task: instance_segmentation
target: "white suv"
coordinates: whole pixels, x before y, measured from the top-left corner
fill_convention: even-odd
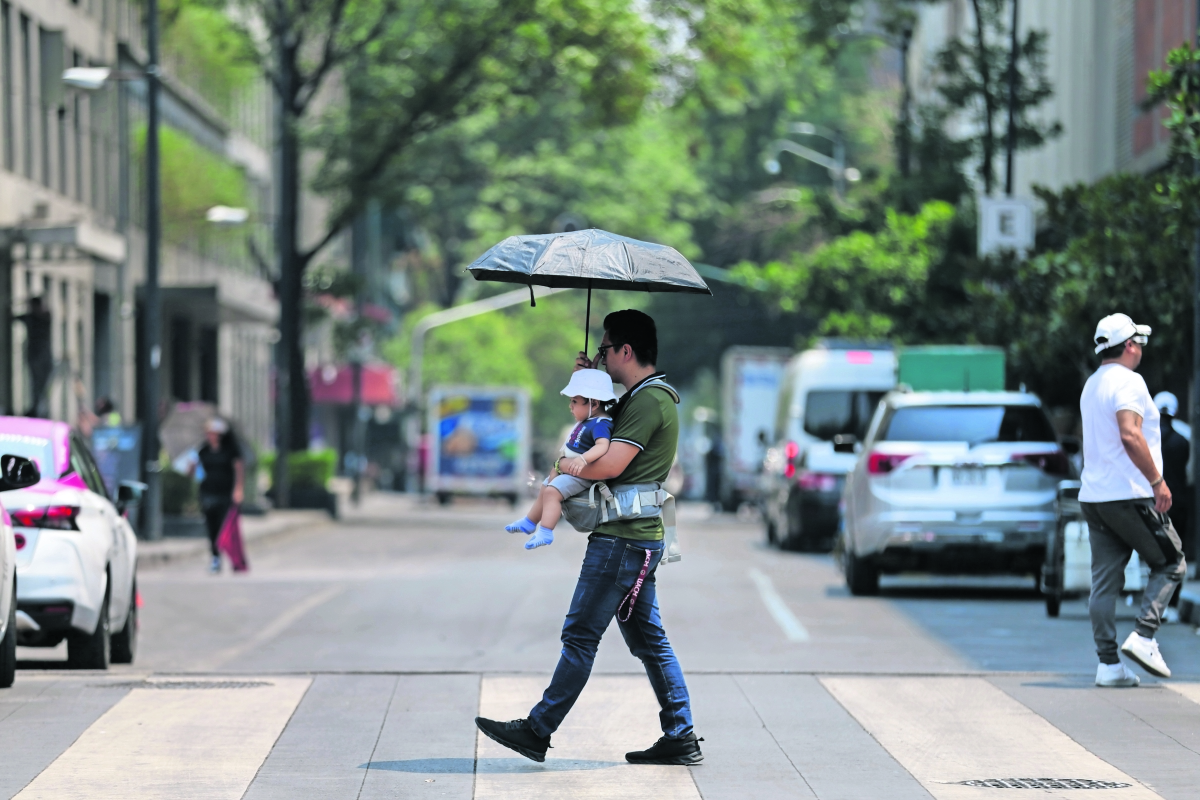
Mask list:
[[[880,573],[903,572],[1041,574],[1047,540],[1054,527],[1057,482],[1071,476],[1072,468],[1039,401],[1031,394],[1004,392],[888,392],[876,411],[862,446],[847,444],[860,455],[846,482],[843,498],[844,516],[837,549],[844,560],[847,584],[854,595],[877,592]]]

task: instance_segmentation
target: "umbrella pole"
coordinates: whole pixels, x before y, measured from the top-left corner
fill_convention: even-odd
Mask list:
[[[585,322],[585,343],[584,352],[585,358],[588,354],[589,341],[590,331],[590,319],[591,297],[592,292],[591,285],[591,281],[589,280],[587,299],[587,306]]]

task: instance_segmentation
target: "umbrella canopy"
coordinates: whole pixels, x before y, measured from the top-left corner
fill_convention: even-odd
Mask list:
[[[467,268],[477,280],[508,282],[557,288],[578,288],[629,291],[694,293],[711,295],[709,288],[687,259],[671,247],[637,240],[596,229],[561,233],[509,237],[487,251]]]

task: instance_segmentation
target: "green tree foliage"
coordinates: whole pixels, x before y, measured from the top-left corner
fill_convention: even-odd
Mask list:
[[[916,216],[889,211],[883,230],[873,233],[858,231],[833,240],[809,252],[799,253],[787,262],[771,262],[761,266],[742,264],[736,271],[745,278],[763,283],[783,311],[805,310],[817,321],[816,332],[822,335],[871,339],[896,338],[902,341],[927,329],[918,319],[924,310],[930,272],[943,256],[955,209],[944,202],[934,201],[925,205]]]
[[[200,233],[219,238],[222,232],[210,230],[205,221],[206,210],[218,204],[244,208],[249,202],[245,175],[220,156],[199,145],[190,137],[168,126],[163,126],[160,131],[161,182],[163,236],[166,241],[175,244],[195,244]],[[143,158],[146,133],[144,126],[135,133],[134,159],[139,161]]]
[[[556,439],[571,419],[559,390],[567,384],[577,352],[582,349],[586,294],[579,292],[566,292],[538,300],[537,307],[519,306],[470,318],[435,328],[426,337],[421,380],[425,389],[438,384],[496,386],[521,386],[529,391],[533,404],[534,433],[544,441]],[[418,321],[441,309],[429,303],[406,316],[401,334],[384,345],[384,356],[407,374],[411,364],[412,332]],[[593,293],[592,344],[599,343],[604,312],[641,305],[640,297],[600,291]]]
[[[975,265],[969,285],[973,329],[982,341],[1008,346],[1010,373],[1054,405],[1074,406],[1085,379],[1097,365],[1089,344],[1098,318],[1120,311],[1155,327],[1143,370],[1152,386],[1189,372],[1192,311],[1189,225],[1184,225],[1164,183],[1151,177],[1118,174],[1092,184],[1069,187],[1058,193],[1038,191],[1046,209],[1041,253],[1019,264],[1010,259],[994,259]]]
[[[228,3],[223,0],[161,0],[160,5],[160,24],[162,32],[162,46],[169,68],[174,75],[196,90],[221,113],[228,115],[233,111],[237,93],[252,84],[258,76],[253,42],[247,31],[237,25],[228,13]]]

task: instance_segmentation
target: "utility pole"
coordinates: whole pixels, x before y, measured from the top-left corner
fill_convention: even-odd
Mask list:
[[[1010,55],[1008,74],[1008,121],[1006,146],[1007,152],[1005,190],[1008,197],[1013,196],[1014,186],[1014,169],[1016,142],[1016,116],[1018,73],[1018,51],[1019,47],[1018,26],[1019,0],[1012,0],[1011,36]]]
[[[909,83],[909,51],[913,34],[913,27],[907,24],[901,33],[900,48],[900,78],[902,85],[902,91],[898,150],[899,170],[902,177],[909,178],[911,171],[911,111],[912,95]]]
[[[288,11],[284,0],[276,0],[273,36],[277,56],[278,84],[275,90],[277,100],[275,118],[277,157],[277,197],[276,246],[279,268],[277,285],[280,308],[279,341],[276,347],[276,464],[274,505],[278,508],[288,508],[290,497],[288,457],[293,447],[292,382],[305,380],[304,374],[293,374],[293,351],[300,348],[300,282],[295,261],[298,177],[296,172],[298,144],[291,104],[294,94],[296,48],[289,29]]]
[[[1191,385],[1191,411],[1189,420],[1193,431],[1190,453],[1194,481],[1192,503],[1188,520],[1193,532],[1192,541],[1194,549],[1196,545],[1194,532],[1200,529],[1200,470],[1200,422],[1200,221],[1193,217],[1194,237],[1193,269],[1194,273],[1193,300],[1193,373]],[[1200,149],[1193,141],[1193,171],[1195,176],[1200,177]],[[1197,28],[1195,34],[1196,47],[1200,47],[1200,0],[1197,1]]]
[[[147,114],[146,153],[146,268],[143,316],[143,330],[145,338],[141,364],[143,433],[142,438],[143,473],[147,488],[145,494],[143,528],[145,538],[153,540],[162,538],[162,495],[159,434],[160,377],[162,325],[159,281],[161,225],[160,209],[159,78],[158,0],[146,0],[146,17],[148,62],[145,70]]]

